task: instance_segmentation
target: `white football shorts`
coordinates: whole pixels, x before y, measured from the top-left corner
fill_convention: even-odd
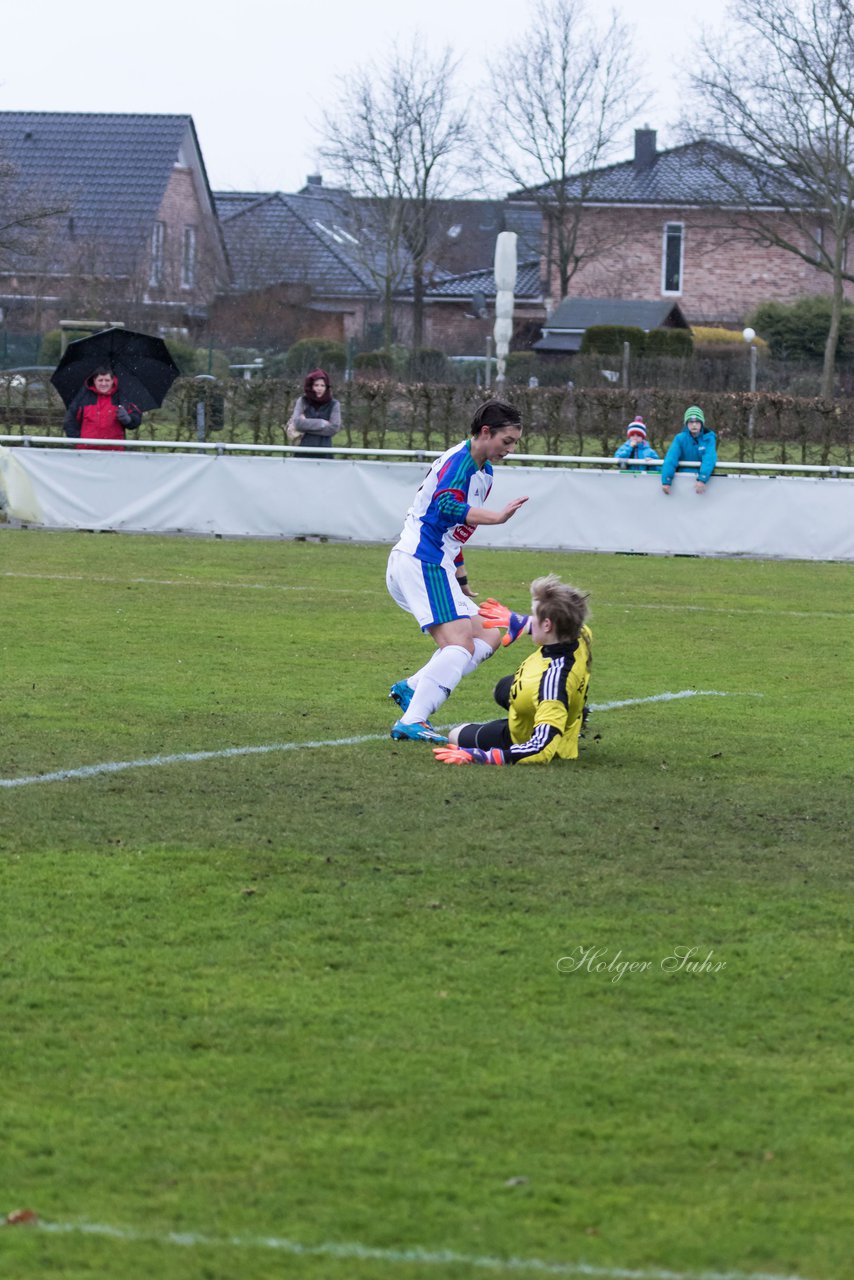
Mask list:
[[[423,631],[434,625],[477,615],[478,605],[463,593],[454,574],[441,565],[428,564],[403,551],[392,550],[389,557],[386,579],[387,587],[392,597],[401,608],[413,615]]]

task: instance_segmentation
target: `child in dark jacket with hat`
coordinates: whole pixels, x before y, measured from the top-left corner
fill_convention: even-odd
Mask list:
[[[663,493],[669,494],[674,475],[681,461],[700,463],[695,482],[695,490],[699,495],[704,492],[716,464],[716,434],[706,428],[703,410],[697,406],[691,406],[685,411],[682,431],[676,435],[665,456],[661,478]]]
[[[642,464],[643,459],[659,460],[659,454],[649,445],[645,426],[642,418],[638,415],[629,424],[627,430],[627,440],[616,449],[614,457],[623,460],[633,460],[636,465],[631,465],[623,461],[620,470],[640,471],[659,470]]]

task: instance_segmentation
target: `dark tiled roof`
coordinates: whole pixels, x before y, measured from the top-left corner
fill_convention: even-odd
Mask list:
[[[542,216],[539,209],[510,204],[502,200],[461,199],[437,201],[436,206],[437,230],[430,250],[435,275],[442,273],[454,275],[482,268],[493,262],[497,235],[504,231],[515,231],[518,237],[518,258],[526,260],[540,255],[542,236]]]
[[[243,211],[267,196],[257,192],[231,192],[214,192],[214,202],[218,218],[223,222],[234,215]]]
[[[544,330],[581,331],[595,325],[623,325],[641,328],[647,331],[668,324],[673,327],[688,328],[687,323],[679,305],[669,300],[641,300],[565,298],[548,317],[544,326]]]
[[[375,256],[354,218],[347,193],[285,195],[279,192],[261,194],[217,192],[214,197],[232,269],[232,283],[237,290],[252,290],[276,284],[309,285],[316,296],[361,296],[378,292],[366,262]]]
[[[25,112],[0,112],[0,158],[12,166],[17,176],[11,180],[30,194],[37,192],[42,204],[68,202],[70,213],[57,220],[54,237],[56,269],[63,267],[62,249],[73,241],[97,243],[101,269],[119,273],[133,269],[142,238],[150,233],[172,169],[189,130],[195,143],[195,132],[190,115],[84,114]]]
[[[385,269],[380,228],[371,229],[372,205],[345,192],[311,183],[298,194],[230,192],[216,192],[214,198],[232,268],[233,286],[239,290],[264,288],[276,283],[310,285],[316,297],[377,296]],[[519,251],[529,259],[538,254],[542,220],[538,209],[506,207],[502,201],[438,201],[437,212],[439,227],[428,271],[428,293],[435,297],[470,297],[474,290],[493,297],[495,288],[492,276],[496,236],[500,230],[513,229],[520,236]],[[540,296],[538,259],[520,268],[519,296]],[[411,296],[408,262],[402,257],[395,278],[395,297]],[[448,263],[465,262],[470,269],[462,274],[448,271]]]
[[[571,199],[588,203],[679,206],[716,205],[732,206],[746,204],[744,197],[736,198],[735,192],[747,193],[751,204],[778,204],[782,195],[791,201],[795,190],[786,184],[785,177],[768,166],[751,163],[738,153],[710,140],[702,140],[655,153],[651,164],[643,165],[633,159],[574,176],[567,181],[567,193]],[[542,187],[513,193],[511,200],[528,199],[546,190]]]
[[[470,300],[474,294],[481,293],[486,298],[494,298],[496,294],[494,269],[490,267],[445,278],[428,288],[428,297],[449,299],[458,298]],[[540,278],[540,259],[518,263],[514,296],[517,301],[531,300],[538,301],[542,299],[542,288]]]
[[[579,351],[581,347],[583,334],[577,333],[551,333],[531,344],[533,350],[546,351],[556,353],[573,353]]]

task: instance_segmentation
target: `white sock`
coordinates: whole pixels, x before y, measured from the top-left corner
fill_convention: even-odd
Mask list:
[[[469,659],[469,664],[466,670],[467,675],[473,673],[481,663],[492,657],[495,651],[486,641],[480,638],[474,638],[473,642],[474,648],[474,652]]]
[[[471,658],[467,650],[461,646],[450,645],[436,651],[419,673],[418,683],[408,709],[400,719],[405,723],[410,724],[424,721],[438,709],[467,672]]]
[[[487,642],[480,638],[473,638],[474,652],[470,657],[470,662],[465,674],[471,674],[481,663],[494,655],[495,650]],[[428,663],[411,675],[405,681],[412,690],[416,689],[420,679],[429,664]]]

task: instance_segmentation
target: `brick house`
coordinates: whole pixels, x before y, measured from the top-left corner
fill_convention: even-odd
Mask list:
[[[425,344],[456,355],[483,355],[493,331],[496,290],[494,271],[496,241],[500,232],[511,231],[517,235],[517,276],[514,291],[514,330],[511,349],[525,349],[538,333],[545,317],[545,289],[541,269],[543,223],[539,211],[500,200],[446,200],[440,203],[441,233],[433,247],[431,276],[427,286],[425,300]]]
[[[311,175],[305,187],[296,194],[217,192],[214,196],[231,267],[231,286],[216,302],[212,326],[218,335],[249,346],[288,346],[295,338],[312,336],[353,342],[363,349],[382,345],[383,290],[389,281],[395,341],[409,342],[412,334],[412,295],[406,254],[391,262],[383,244],[381,226],[371,216],[370,205],[347,191],[324,187],[320,175]],[[445,200],[437,204],[424,306],[424,345],[455,354],[482,354],[493,324],[495,287],[492,271],[496,237],[501,230],[514,230],[519,237],[518,328],[526,343],[546,317],[540,275],[541,217],[536,211],[495,200]]]
[[[378,292],[376,255],[370,245],[366,251],[348,192],[323,188],[319,180],[312,181],[297,194],[271,193],[215,192],[214,200],[231,268],[230,284],[216,300],[212,320],[213,331],[228,341],[256,347],[288,346],[299,337],[320,337],[344,342],[362,336],[373,319]]]
[[[7,327],[43,330],[69,316],[103,315],[136,326],[196,330],[204,325],[209,304],[227,278],[227,263],[193,119],[189,115],[79,114],[0,111],[0,196],[8,208],[33,201],[35,193],[45,206],[62,210],[37,225],[25,243],[10,244],[0,256],[0,307]]]
[[[634,158],[570,180],[569,194],[582,202],[580,243],[594,239],[609,246],[608,252],[583,264],[571,280],[572,297],[677,302],[690,323],[738,326],[758,303],[769,300],[789,302],[803,296],[829,293],[829,277],[797,256],[761,241],[736,225],[730,185],[721,182],[721,166],[744,166],[744,183],[750,182],[750,174],[740,157],[706,140],[658,152],[654,129],[636,129]],[[548,268],[549,254],[546,250],[544,272],[549,280],[547,307],[552,312],[560,300],[556,273]],[[512,194],[510,202],[531,203],[525,191]]]
[[[481,269],[447,276],[430,286],[427,293],[426,332],[428,344],[455,355],[483,355],[494,328],[496,287],[493,266]],[[518,262],[514,298],[512,350],[527,349],[540,332],[546,316],[541,273],[541,260],[537,257]]]

